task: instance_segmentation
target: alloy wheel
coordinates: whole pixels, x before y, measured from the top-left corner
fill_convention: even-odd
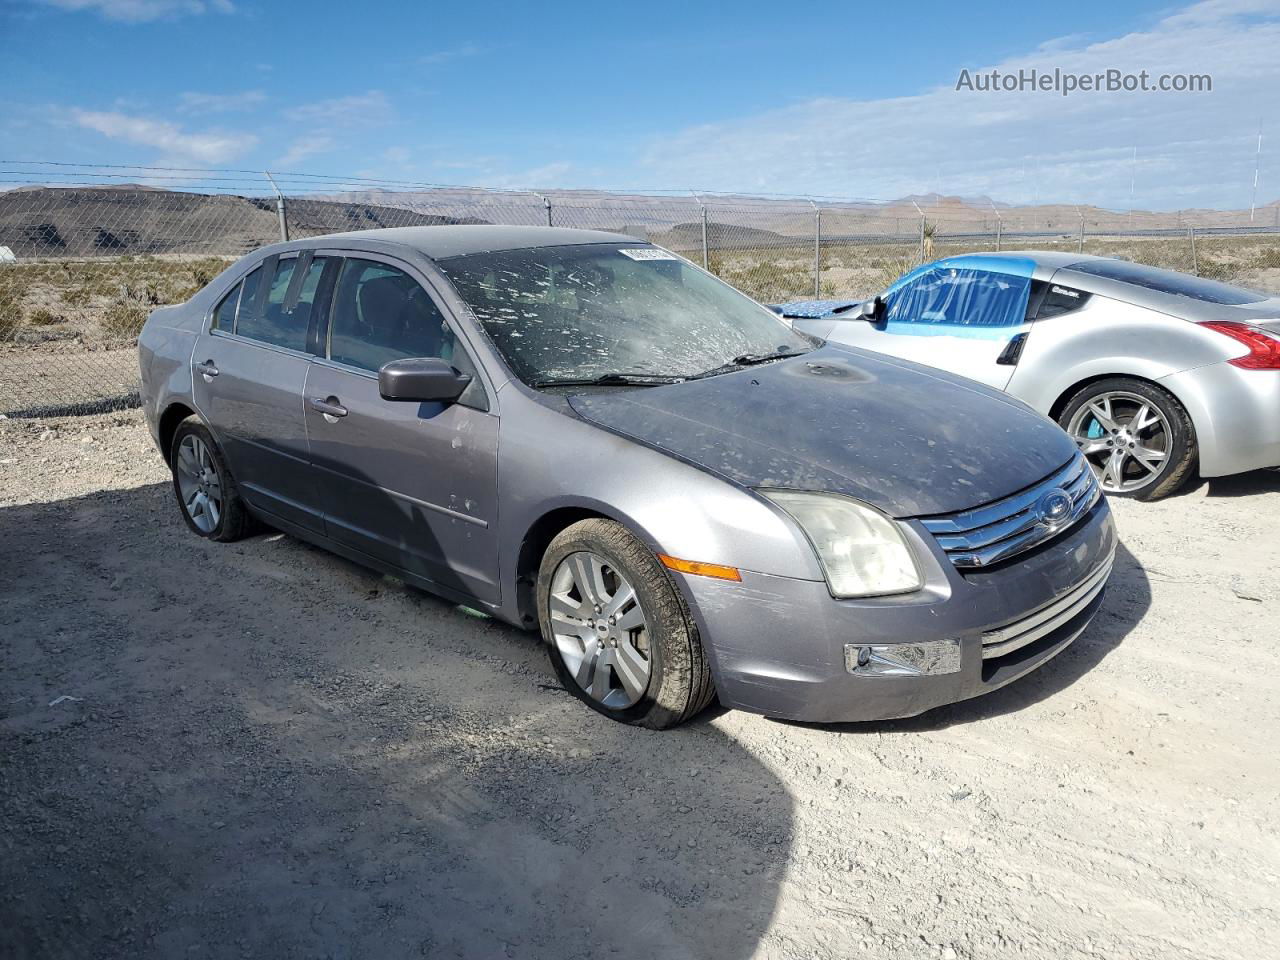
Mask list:
[[[175,466],[181,500],[185,510],[192,523],[203,533],[211,533],[217,526],[221,518],[223,509],[223,496],[221,479],[207,444],[197,434],[187,434],[181,441],[178,447]]]
[[[1098,394],[1076,410],[1067,426],[1067,431],[1090,463],[1105,492],[1129,493],[1147,486],[1159,476],[1169,459],[1172,432],[1165,414],[1148,399],[1133,393],[1115,391]]]
[[[620,711],[639,702],[649,685],[652,663],[652,651],[646,618],[632,584],[610,562],[594,553],[582,551],[569,554],[560,562],[550,580],[549,617],[553,640],[569,673],[584,692],[603,706]]]

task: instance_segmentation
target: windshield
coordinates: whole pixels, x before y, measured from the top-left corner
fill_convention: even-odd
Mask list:
[[[670,253],[648,245],[588,244],[507,250],[443,259],[437,262],[515,373],[527,383],[591,380],[612,375],[681,379],[733,364],[736,359],[810,350],[813,341],[794,332],[773,313],[727,285]]]

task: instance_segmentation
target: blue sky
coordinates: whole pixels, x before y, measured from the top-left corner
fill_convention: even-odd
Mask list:
[[[1259,124],[1264,132],[1260,202],[1280,197],[1280,128],[1280,4],[1258,0],[1210,0],[1196,4],[1081,2],[1065,4],[937,3],[608,3],[446,4],[256,3],[249,0],[0,0],[0,159],[249,168],[500,186],[699,189],[888,198],[931,191],[1026,202],[1096,203],[1116,207],[1136,207],[1248,207]],[[959,72],[1021,67],[1089,72],[1106,69],[1209,73],[1215,82],[1210,94],[979,93],[954,90]]]

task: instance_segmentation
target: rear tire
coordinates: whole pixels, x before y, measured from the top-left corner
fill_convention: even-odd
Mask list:
[[[697,714],[714,699],[714,691],[707,659],[687,607],[671,579],[652,552],[621,524],[603,519],[587,519],[570,526],[555,537],[542,558],[537,581],[537,601],[540,626],[555,672],[567,689],[598,712],[620,722],[656,729],[672,728]]]
[[[1059,424],[1071,435],[1098,475],[1106,495],[1148,501],[1172,494],[1192,476],[1198,458],[1194,427],[1184,407],[1171,394],[1149,382],[1127,377],[1112,377],[1089,384],[1070,397],[1059,418]]]
[[[230,542],[243,538],[251,530],[251,517],[222,454],[210,432],[197,417],[191,416],[178,425],[172,440],[169,456],[175,495],[184,520],[191,531],[201,537],[220,542]]]

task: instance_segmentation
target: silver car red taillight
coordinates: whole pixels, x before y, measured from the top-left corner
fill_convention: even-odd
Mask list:
[[[1249,352],[1242,356],[1230,359],[1228,362],[1238,367],[1255,370],[1280,370],[1280,340],[1261,328],[1237,321],[1203,321],[1200,325],[1209,328],[1242,344],[1248,348]]]

